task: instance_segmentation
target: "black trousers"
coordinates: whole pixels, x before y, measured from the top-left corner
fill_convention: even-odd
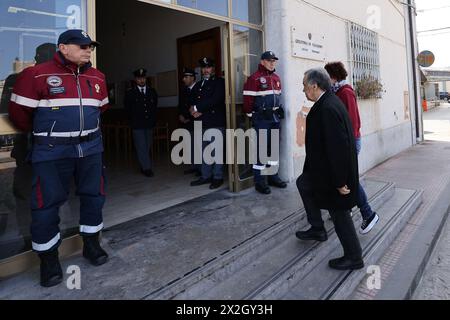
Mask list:
[[[351,215],[350,216],[351,210],[328,210],[334,224],[336,233],[344,250],[345,257],[356,260],[362,258],[362,250],[356,232]],[[297,186],[306,210],[308,222],[310,223],[312,227],[319,229],[324,228],[324,222],[322,218],[320,208],[316,203],[313,197],[313,189],[310,175],[304,172],[297,180]]]

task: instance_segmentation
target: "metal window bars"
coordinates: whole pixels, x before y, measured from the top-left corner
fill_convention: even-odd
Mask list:
[[[354,85],[359,81],[366,77],[371,77],[380,81],[379,48],[378,34],[371,30],[355,23],[349,22],[348,24],[350,48],[350,61],[352,80]]]

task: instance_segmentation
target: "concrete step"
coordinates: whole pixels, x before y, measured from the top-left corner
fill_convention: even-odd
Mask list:
[[[232,248],[219,257],[212,260],[208,263],[165,286],[156,290],[146,297],[146,299],[194,299],[204,297],[207,292],[214,289],[220,283],[227,283],[229,279],[233,278],[242,270],[264,255],[269,251],[290,239],[295,231],[306,227],[307,223],[304,209],[293,213],[283,220],[260,233],[255,235],[243,243],[236,247]],[[375,210],[392,197],[394,193],[394,185],[390,183],[367,180],[365,183],[365,188],[372,206]],[[359,213],[354,216],[360,216]]]
[[[307,299],[327,299],[334,298],[341,299],[351,293],[365,275],[365,271],[359,272],[344,272],[333,270],[328,267],[328,260],[332,257],[342,256],[340,245],[331,222],[327,221],[327,228],[329,235],[329,239],[326,243],[308,242],[299,241],[292,235],[282,243],[270,250],[225,281],[220,282],[206,293],[198,297],[202,299]],[[421,200],[421,193],[410,190],[397,189],[394,197],[386,200],[381,207],[373,206],[379,213],[382,219],[371,233],[361,238],[361,243],[365,260],[369,264],[373,263],[390,243],[392,239],[420,204]],[[354,216],[355,224],[358,227],[361,219],[359,214]]]
[[[377,225],[368,235],[360,237],[366,268],[358,271],[349,271],[345,272],[334,270],[328,267],[328,261],[331,256],[324,257],[316,266],[313,270],[294,285],[291,285],[289,289],[279,298],[286,299],[344,299],[350,296],[355,288],[367,274],[366,271],[368,267],[376,263],[381,256],[389,246],[422,202],[422,192],[413,190],[401,189],[396,189],[395,195],[377,211],[381,218]],[[337,238],[334,243],[335,251],[332,256],[338,256],[342,254]],[[271,290],[272,294],[279,294],[280,291]],[[266,288],[265,297],[269,296]]]

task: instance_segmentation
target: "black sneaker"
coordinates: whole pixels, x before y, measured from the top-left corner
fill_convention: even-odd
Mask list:
[[[370,219],[363,219],[363,221],[360,228],[360,234],[366,234],[372,230],[372,229],[376,224],[379,220],[379,217],[375,211]]]

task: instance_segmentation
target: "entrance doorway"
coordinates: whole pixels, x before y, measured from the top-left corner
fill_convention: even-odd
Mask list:
[[[217,61],[216,73],[226,79],[227,128],[247,128],[249,124],[242,110],[242,87],[247,77],[256,70],[263,47],[261,3],[257,1],[223,0],[234,11],[218,11],[207,2],[194,8],[188,3],[178,5],[144,0],[129,0],[119,1],[97,0],[78,6],[89,22],[87,26],[83,23],[79,27],[88,30],[91,35],[103,45],[96,51],[96,67],[106,74],[109,94],[112,108],[105,114],[105,162],[107,166],[108,200],[104,209],[105,226],[109,227],[212,192],[208,187],[190,187],[189,183],[197,177],[182,175],[186,167],[173,165],[169,157],[171,132],[180,126],[178,122],[178,92],[181,87],[180,74],[183,66],[197,67],[198,58],[208,55]],[[29,207],[25,198],[23,207],[16,203],[13,187],[16,176],[15,161],[10,156],[10,136],[17,132],[4,121],[8,116],[0,109],[0,168],[3,196],[0,200],[0,272],[0,278],[18,272],[36,264],[37,260],[31,249],[29,231]],[[140,174],[126,117],[123,108],[124,93],[133,78],[132,72],[141,67],[148,69],[149,81],[159,93],[158,125],[153,152],[155,178],[148,178]],[[79,249],[81,241],[78,237],[79,201],[71,190],[71,198],[60,208],[61,234],[64,239],[61,249],[61,256],[65,256]],[[228,165],[228,188],[234,192],[242,190],[249,181],[247,176],[248,166]],[[21,66],[25,67],[31,58],[23,57]],[[61,30],[55,30],[55,41]],[[0,78],[0,91],[5,84]],[[74,2],[84,4],[84,0]],[[29,181],[24,186],[29,187]]]
[[[183,172],[191,167],[187,165],[176,166],[171,162],[170,153],[174,144],[170,141],[172,132],[184,126],[179,121],[178,100],[181,84],[183,67],[198,68],[198,61],[205,56],[213,58],[216,63],[216,75],[224,77],[228,75],[225,67],[225,39],[223,35],[227,33],[227,22],[199,16],[132,0],[128,0],[126,4],[102,0],[96,0],[96,39],[102,44],[97,50],[97,68],[106,75],[110,95],[111,107],[102,117],[105,145],[105,162],[109,179],[108,196],[104,211],[105,226],[117,224],[210,193],[209,185],[191,187],[190,182],[199,178],[192,174],[187,175]],[[157,123],[154,132],[154,144],[152,151],[154,177],[149,178],[141,174],[134,147],[132,136],[123,102],[126,90],[132,85],[133,71],[144,67],[147,71],[148,81],[158,94],[158,102]]]

